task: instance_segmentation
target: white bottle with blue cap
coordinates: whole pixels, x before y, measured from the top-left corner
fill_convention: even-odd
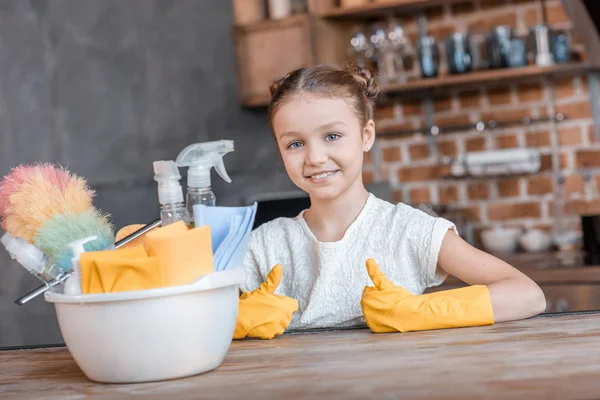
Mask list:
[[[68,295],[78,295],[82,293],[81,286],[81,279],[80,256],[82,253],[86,251],[84,245],[89,242],[97,239],[97,236],[91,236],[78,240],[74,241],[69,244],[73,252],[72,263],[73,272],[71,276],[65,281],[64,293]]]

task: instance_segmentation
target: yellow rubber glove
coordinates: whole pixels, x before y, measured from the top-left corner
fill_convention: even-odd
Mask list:
[[[405,289],[395,285],[381,272],[377,264],[373,259],[369,259],[366,264],[368,273],[375,286],[368,286],[364,289],[361,301],[362,310],[368,326],[374,332],[403,332],[489,325],[495,323],[489,291],[486,285],[477,285],[420,295],[414,295]]]
[[[250,292],[245,292],[240,296],[239,303],[238,317],[233,339],[241,339],[245,337],[252,337],[264,339],[271,339],[277,335],[282,334],[291,321],[293,313],[298,310],[298,301],[289,297],[273,294],[280,282],[282,274],[282,266],[278,264],[270,271],[266,281],[262,283],[258,289]]]

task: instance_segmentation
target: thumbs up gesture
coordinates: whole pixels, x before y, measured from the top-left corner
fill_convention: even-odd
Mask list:
[[[293,313],[298,310],[298,304],[297,300],[284,296],[273,294],[279,285],[282,275],[282,265],[276,264],[268,275],[266,281],[261,284],[258,289],[250,292],[244,292],[240,297],[239,302],[238,317],[234,334],[234,339],[240,339],[246,337],[254,337],[264,339],[271,339],[277,335],[282,334],[291,321]]]
[[[373,259],[368,259],[366,265],[368,273],[375,286],[365,286],[361,300],[361,305],[366,322],[370,329],[374,332],[404,332],[494,324],[491,300],[487,286],[479,285],[421,295],[414,295],[405,289],[395,285],[389,280],[385,276]]]

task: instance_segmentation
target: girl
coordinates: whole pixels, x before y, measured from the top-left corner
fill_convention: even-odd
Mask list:
[[[366,324],[360,302],[365,286],[373,285],[364,264],[372,257],[389,280],[416,295],[421,295],[426,288],[440,285],[449,273],[470,285],[485,285],[489,290],[494,322],[528,318],[545,310],[545,297],[540,288],[525,275],[501,260],[471,246],[457,235],[455,225],[444,218],[434,217],[402,203],[392,204],[377,198],[366,190],[362,180],[363,157],[371,148],[375,139],[375,125],[373,119],[373,104],[379,93],[376,81],[368,70],[360,68],[338,69],[327,65],[295,70],[272,85],[269,112],[271,127],[287,172],[293,183],[310,195],[311,206],[294,218],[279,218],[261,226],[252,233],[244,264],[247,274],[246,283],[240,288],[245,292],[253,291],[266,280],[274,265],[281,264],[283,273],[275,293],[297,300],[298,307],[289,324],[288,330],[331,327],[348,327]]]

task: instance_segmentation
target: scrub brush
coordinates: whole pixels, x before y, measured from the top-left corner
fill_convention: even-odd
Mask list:
[[[0,216],[4,230],[15,237],[19,237],[36,246],[48,257],[48,265],[56,271],[51,274],[56,277],[70,270],[73,253],[68,243],[91,236],[99,238],[85,245],[87,251],[103,250],[113,246],[114,240],[114,230],[108,216],[93,207],[92,200],[95,193],[88,186],[85,180],[72,174],[63,168],[45,162],[32,165],[21,165],[13,169],[0,183]]]

